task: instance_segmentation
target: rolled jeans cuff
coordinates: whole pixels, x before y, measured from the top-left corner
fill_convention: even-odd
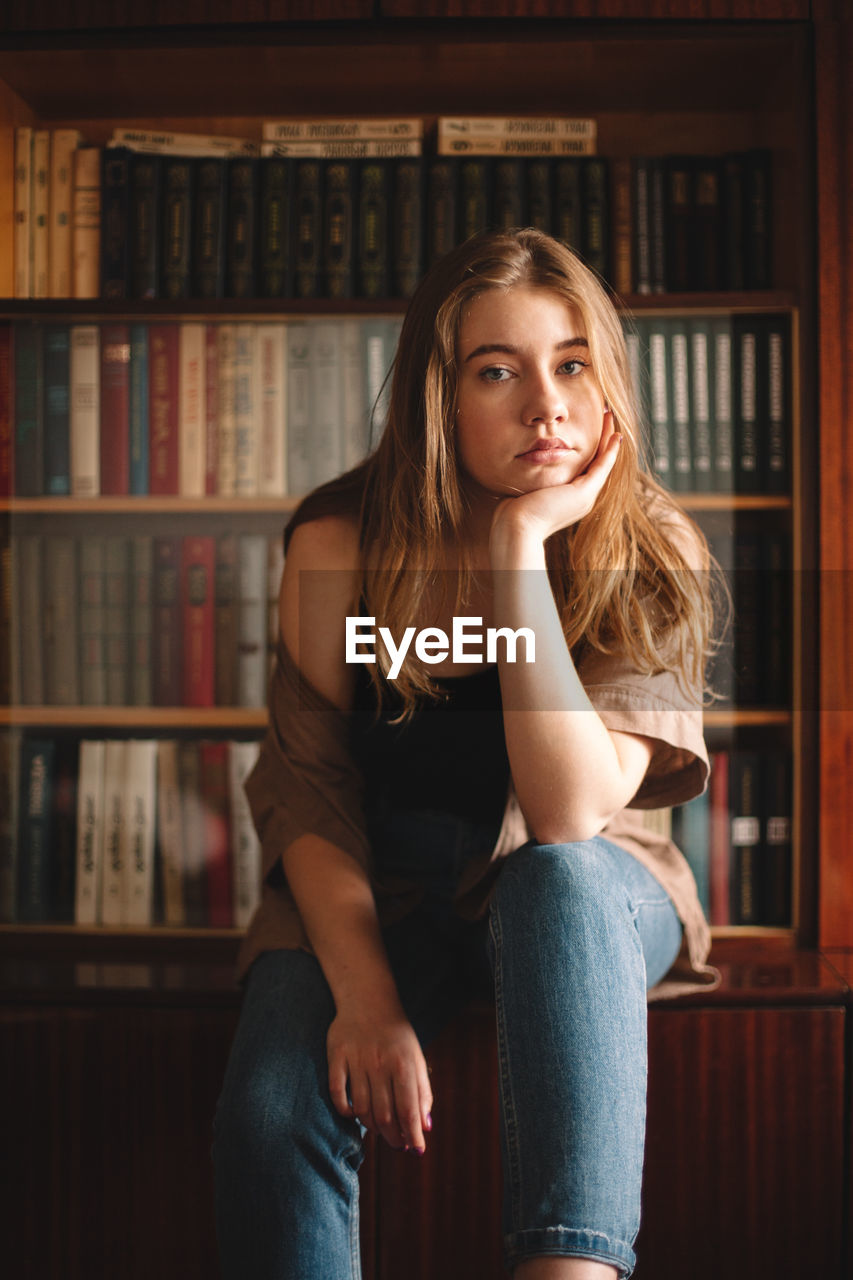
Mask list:
[[[636,1254],[627,1242],[590,1230],[558,1226],[550,1228],[535,1228],[505,1236],[504,1245],[507,1264],[510,1271],[523,1262],[538,1256],[569,1256],[586,1257],[608,1265],[617,1267],[621,1276],[629,1277],[635,1268]]]

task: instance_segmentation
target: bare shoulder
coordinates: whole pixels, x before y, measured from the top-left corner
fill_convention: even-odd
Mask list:
[[[356,612],[360,564],[358,527],[355,521],[344,516],[328,515],[301,524],[294,531],[289,542],[279,600],[280,627],[284,644],[308,680],[322,693],[344,711],[350,706],[352,686],[351,671],[345,665],[345,639],[346,617]]]

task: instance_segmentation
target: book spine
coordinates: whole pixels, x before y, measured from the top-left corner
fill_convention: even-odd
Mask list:
[[[133,298],[146,300],[158,297],[160,270],[160,219],[161,159],[157,156],[133,155],[130,166],[131,201],[130,206],[130,291]]]
[[[263,141],[282,141],[287,142],[308,141],[415,140],[423,138],[423,121],[418,117],[397,117],[382,119],[373,118],[319,119],[300,120],[263,121],[262,132]]]
[[[698,291],[716,291],[724,288],[723,256],[722,164],[719,158],[702,156],[694,159],[693,178],[693,196],[694,218],[693,251],[691,266],[691,287]]]
[[[205,410],[204,436],[205,444],[205,495],[210,496],[218,493],[219,443],[219,402],[220,396],[219,373],[219,347],[218,326],[212,323],[205,326],[204,372],[205,386],[204,406]]]
[[[673,476],[672,437],[670,406],[670,383],[669,368],[671,353],[666,321],[651,320],[649,331],[649,359],[650,377],[649,381],[650,397],[652,444],[655,471],[662,484],[671,485]]]
[[[79,770],[79,743],[74,738],[63,738],[57,742],[52,811],[50,891],[51,917],[56,922],[70,923],[74,921],[75,901],[77,793]]]
[[[109,706],[125,706],[129,703],[130,645],[129,620],[130,546],[128,538],[109,536],[105,544],[104,613],[106,685],[106,701]]]
[[[346,471],[363,460],[367,453],[368,431],[364,365],[362,355],[361,321],[353,319],[346,319],[341,322],[341,426],[343,467]]]
[[[572,157],[554,161],[554,211],[553,215],[554,235],[577,252],[581,251],[583,232],[582,190],[580,161]]]
[[[193,219],[193,163],[190,157],[165,157],[162,164],[161,209],[161,275],[160,294],[163,298],[178,300],[190,297],[191,271],[191,246]]]
[[[94,325],[72,325],[70,333],[70,372],[69,417],[71,480],[71,494],[77,497],[94,497],[100,495],[100,341],[98,327]]]
[[[692,421],[690,391],[689,349],[686,323],[681,320],[671,320],[668,327],[670,354],[669,368],[672,435],[671,479],[673,489],[681,492],[690,490],[693,477],[692,448]]]
[[[388,297],[390,292],[390,265],[389,261],[390,231],[391,171],[389,162],[378,160],[360,162],[357,177],[358,183],[356,289],[358,296],[372,299]]]
[[[14,495],[15,486],[14,431],[15,411],[15,363],[14,348],[15,326],[10,322],[0,322],[0,498],[8,498]]]
[[[44,576],[43,653],[46,703],[56,706],[74,706],[80,701],[77,617],[78,613],[77,586],[78,582],[77,545],[72,537],[61,535],[50,535],[45,538],[43,550],[44,556],[43,572]]]
[[[320,160],[305,159],[295,162],[294,189],[295,193],[294,230],[294,288],[297,298],[317,298],[321,296],[321,266],[323,259],[323,166]]]
[[[44,491],[47,496],[67,496],[71,491],[69,399],[70,381],[70,329],[68,325],[51,325],[44,329]]]
[[[16,298],[24,299],[32,297],[33,203],[33,140],[34,130],[28,126],[18,126],[15,131],[14,217],[15,221],[14,248],[14,290]]]
[[[126,818],[125,805],[125,786],[127,741],[111,739],[106,741],[104,753],[104,822],[103,833],[100,917],[102,924],[116,926],[125,923],[125,874],[123,860],[124,844],[122,829]]]
[[[256,834],[244,788],[244,784],[258,757],[259,747],[256,742],[233,742],[229,743],[229,781],[233,875],[234,924],[241,929],[247,926],[260,900],[261,868],[260,845]]]
[[[305,494],[312,487],[311,454],[311,379],[310,348],[314,326],[301,322],[288,323],[287,330],[287,471],[289,489],[293,495]]]
[[[44,475],[44,330],[39,324],[20,324],[16,325],[14,343],[15,365],[14,383],[15,391],[15,437],[14,454],[16,495],[37,497],[43,495]]]
[[[745,196],[744,234],[745,250],[745,285],[748,290],[765,290],[772,288],[772,195],[771,152],[766,149],[755,149],[746,153],[744,190]]]
[[[649,163],[649,214],[651,292],[655,294],[666,292],[668,287],[666,272],[666,227],[664,162],[660,157],[653,157]]]
[[[733,491],[735,474],[734,429],[734,375],[732,321],[726,318],[711,321],[710,325],[713,366],[713,470],[715,491],[724,493]]]
[[[123,923],[133,926],[147,926],[153,922],[157,742],[153,740],[134,740],[126,743],[124,790],[125,816],[122,831],[123,844],[122,859],[125,875],[125,889],[123,897]]]
[[[448,158],[436,158],[429,162],[427,172],[426,205],[425,217],[426,231],[426,267],[431,267],[457,244],[458,207],[459,203],[459,173],[457,160]]]
[[[763,802],[762,806],[763,826],[763,854],[761,897],[761,918],[764,925],[781,927],[790,926],[792,913],[792,826],[791,817],[792,773],[790,752],[783,750],[771,750],[765,754],[762,761]]]
[[[391,256],[392,293],[397,297],[410,298],[421,278],[424,247],[424,161],[419,157],[397,160],[392,167],[391,220],[392,251]]]
[[[259,404],[258,391],[259,384],[257,326],[253,324],[238,324],[235,328],[235,358],[234,401],[235,428],[234,439],[235,467],[235,493],[239,496],[255,496],[258,491],[259,451],[259,439],[257,417]]]
[[[157,825],[162,883],[163,918],[165,925],[182,926],[187,922],[184,898],[183,834],[178,756],[178,743],[174,740],[160,740],[157,745]]]
[[[153,702],[152,645],[153,611],[153,535],[134,535],[131,540],[130,551],[130,613],[129,626],[130,666],[128,696],[131,705],[149,707]]]
[[[50,740],[24,738],[21,755],[21,793],[20,806],[17,916],[20,921],[30,923],[49,920],[52,916],[50,899],[52,806],[55,762],[55,743]]]
[[[229,297],[251,298],[257,295],[256,274],[257,227],[259,208],[259,160],[241,158],[229,160],[226,248],[226,292]]]
[[[100,285],[101,204],[101,149],[97,147],[80,147],[74,153],[72,244],[72,280],[73,296],[78,299],[98,298]]]
[[[609,167],[604,158],[587,158],[582,161],[582,246],[587,265],[603,279],[611,279],[610,242]]]
[[[663,166],[664,190],[665,266],[667,289],[671,292],[688,292],[691,286],[691,270],[694,257],[693,250],[694,211],[693,204],[693,162],[689,156],[671,156],[666,159]]]
[[[339,323],[322,321],[313,325],[311,351],[311,425],[310,440],[311,462],[311,482],[315,485],[334,478],[342,471],[341,404],[341,333]]]
[[[130,281],[130,205],[131,201],[130,178],[131,153],[125,148],[105,148],[103,152],[102,171],[102,193],[101,282],[102,296],[106,299],[122,299],[128,297]]]
[[[753,925],[760,922],[760,884],[761,830],[759,756],[753,752],[734,751],[730,758],[731,856],[731,922],[740,925]]]
[[[235,534],[222,534],[216,542],[215,591],[215,640],[214,651],[215,673],[215,702],[217,706],[237,706],[238,601],[237,588],[237,539]]]
[[[179,326],[175,324],[149,325],[149,490],[152,495],[176,495],[179,491]]]
[[[113,130],[111,145],[124,145],[137,150],[153,150],[161,152],[178,154],[207,153],[226,157],[240,155],[258,155],[259,145],[256,141],[234,137],[170,131],[153,131],[117,128]]]
[[[286,325],[282,323],[259,325],[257,329],[258,373],[258,492],[261,496],[284,496],[287,492],[286,465]]]
[[[197,158],[195,162],[195,198],[192,210],[192,236],[191,259],[193,296],[204,299],[221,298],[225,292],[225,255],[227,200],[227,162],[220,158]]]
[[[613,288],[618,295],[631,293],[633,282],[633,263],[632,242],[633,234],[632,183],[631,162],[629,158],[620,157],[611,161],[611,203],[612,209],[611,252]]]
[[[697,492],[709,492],[713,486],[712,412],[712,350],[710,326],[706,320],[696,320],[688,325],[689,345],[690,391],[692,410],[692,485]]]
[[[459,195],[457,236],[460,243],[489,227],[491,218],[493,163],[488,157],[468,156],[459,160]]]
[[[783,316],[770,316],[765,323],[761,373],[766,385],[767,449],[766,485],[769,493],[784,493],[790,491],[791,477],[790,455],[791,447],[791,385],[790,320]]]
[[[11,923],[17,919],[17,896],[19,830],[20,826],[22,732],[18,729],[8,729],[0,735],[0,922]]]
[[[79,761],[76,848],[75,902],[74,919],[79,925],[94,925],[100,923],[101,889],[100,883],[102,867],[104,817],[104,766],[105,744],[103,740],[84,740],[80,742]]]
[[[525,161],[525,182],[527,193],[527,219],[530,226],[547,234],[551,234],[552,226],[553,198],[552,165],[548,158],[532,158]]]
[[[261,161],[260,192],[260,290],[263,297],[271,298],[291,296],[293,291],[293,276],[291,215],[294,199],[294,179],[293,162],[287,158],[269,157]]]
[[[74,153],[81,142],[81,135],[77,129],[60,129],[53,132],[51,143],[50,217],[49,252],[49,296],[56,298],[68,298],[72,296],[72,234]]]
[[[49,295],[49,223],[50,131],[41,129],[33,133],[33,188],[32,211],[33,243],[32,272],[32,297],[46,299]]]
[[[80,540],[78,554],[79,646],[80,676],[80,697],[82,705],[93,706],[107,705],[106,672],[106,538],[99,536],[85,535]]]
[[[17,663],[20,674],[20,694],[22,705],[35,706],[45,704],[43,635],[44,600],[43,579],[43,536],[39,534],[19,534],[13,542],[13,567],[16,598],[13,602],[13,613],[18,619],[17,642]]]
[[[634,289],[638,294],[647,295],[652,293],[651,248],[651,162],[647,157],[639,156],[632,160],[632,198],[634,217],[632,240],[633,258],[633,279]]]
[[[218,392],[217,396],[218,414],[217,453],[218,462],[217,491],[221,496],[233,496],[236,491],[236,324],[219,324],[218,329]]]
[[[205,741],[200,744],[200,770],[205,832],[204,842],[206,863],[207,909],[208,923],[214,927],[230,927],[233,923],[233,872],[231,852],[228,775],[228,743],[221,741]]]
[[[354,293],[355,265],[354,238],[355,226],[356,180],[357,161],[348,160],[328,162],[325,169],[323,249],[325,292],[329,298],[352,298]]]
[[[178,356],[179,370],[178,378],[179,396],[178,435],[178,493],[190,497],[203,497],[205,493],[206,443],[205,439],[206,417],[205,402],[206,381],[206,334],[204,324],[184,322],[178,326],[179,352]]]
[[[492,175],[491,208],[490,223],[494,229],[506,231],[526,224],[526,177],[525,162],[515,158],[495,158]]]
[[[182,644],[183,650],[182,705],[193,707],[214,706],[214,606],[215,540],[210,535],[184,537],[182,545]]]
[[[261,707],[266,701],[267,561],[266,539],[263,535],[245,534],[238,537],[238,562],[239,622],[237,679],[238,706],[246,707]]]
[[[101,385],[100,408],[100,489],[102,494],[123,496],[129,493],[130,471],[130,327],[126,324],[111,324],[100,327],[100,365]]]
[[[182,676],[181,656],[182,652],[180,578],[181,538],[164,535],[154,538],[154,619],[152,651],[152,669],[153,701],[155,706],[179,706],[181,698]]]
[[[730,871],[731,855],[729,801],[729,751],[716,751],[711,755],[710,802],[710,815],[709,924],[719,926],[728,924],[731,918],[730,901]]]
[[[129,412],[129,490],[132,495],[143,496],[149,493],[149,376],[148,325],[143,323],[130,325]]]
[[[0,527],[0,707],[8,707],[20,701],[17,662],[13,637],[19,620],[13,610],[15,602],[15,573],[11,531],[8,522],[1,522]],[[4,737],[0,732],[0,744]]]
[[[745,198],[745,161],[742,153],[730,153],[723,158],[723,271],[726,290],[741,291],[746,287]]]
[[[200,745],[195,742],[180,742],[178,749],[178,765],[180,786],[183,839],[183,857],[184,899],[187,925],[202,926],[207,923],[207,904],[205,843],[205,828],[201,789]]]
[[[755,492],[760,489],[761,479],[758,432],[759,424],[758,326],[754,317],[736,316],[733,321],[734,366],[735,378],[735,489],[741,492]]]

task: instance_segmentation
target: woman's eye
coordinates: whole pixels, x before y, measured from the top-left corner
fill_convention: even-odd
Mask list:
[[[501,367],[489,367],[482,370],[480,375],[485,381],[493,383],[503,382],[511,376],[509,370]]]
[[[589,366],[584,361],[577,359],[571,359],[560,366],[560,370],[566,373],[570,376],[577,376],[584,369]]]

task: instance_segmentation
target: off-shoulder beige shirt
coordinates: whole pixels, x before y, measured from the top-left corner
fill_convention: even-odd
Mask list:
[[[353,857],[371,874],[380,922],[386,925],[410,912],[420,899],[416,886],[383,883],[373,877],[362,802],[362,773],[349,748],[349,719],[306,680],[280,640],[271,688],[269,727],[256,765],[245,787],[262,847],[263,893],[240,950],[237,973],[241,981],[258,955],[276,949],[312,950],[285,880],[281,855],[297,837],[310,833],[323,837]],[[707,962],[711,938],[688,863],[672,842],[644,828],[639,810],[681,804],[704,791],[710,767],[703,736],[701,705],[687,699],[677,678],[669,673],[644,675],[617,657],[594,653],[583,660],[578,671],[591,703],[608,729],[647,736],[656,744],[644,781],[631,803],[600,834],[638,858],[670,895],[685,930],[681,952],[670,973],[648,993],[651,1000],[716,985],[720,976]],[[470,861],[453,903],[460,916],[473,919],[485,914],[502,859],[532,838],[510,783],[501,827],[495,845]]]

